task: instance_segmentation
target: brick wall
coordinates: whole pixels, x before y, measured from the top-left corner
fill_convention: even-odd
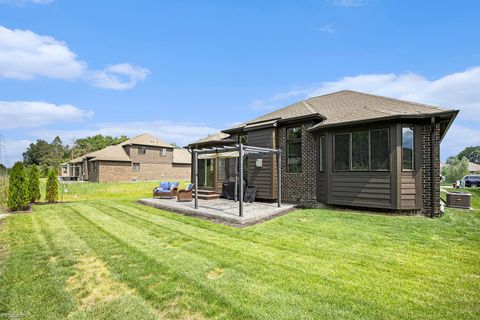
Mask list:
[[[188,180],[190,176],[190,165],[174,164],[160,164],[140,163],[140,171],[133,171],[131,162],[122,162],[102,161],[100,165],[99,178],[98,182],[115,182],[137,180]]]
[[[302,173],[287,173],[287,156],[286,131],[286,127],[278,128],[278,147],[282,149],[282,191],[282,202],[295,203],[307,206],[317,204],[316,194],[317,180],[317,154],[318,150],[315,137],[305,130],[314,125],[310,122],[301,124],[302,130],[302,136],[301,140],[302,144]]]
[[[431,184],[432,179],[431,168],[431,154],[432,150],[431,131],[431,125],[430,124],[422,126],[422,168],[421,166],[422,174],[422,213],[427,216],[431,216],[432,212],[432,207]],[[441,214],[440,209],[440,184],[441,180],[440,175],[440,125],[438,122],[435,127],[435,137],[433,143],[433,150],[435,161],[435,174],[433,178],[435,182],[434,190],[435,192],[435,197],[433,205],[435,216],[439,216]]]

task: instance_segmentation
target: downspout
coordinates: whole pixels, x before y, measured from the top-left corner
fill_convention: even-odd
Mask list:
[[[435,218],[436,215],[435,210],[435,188],[436,182],[435,184],[436,179],[435,166],[435,130],[436,132],[435,123],[435,117],[431,117],[431,208],[431,218]]]

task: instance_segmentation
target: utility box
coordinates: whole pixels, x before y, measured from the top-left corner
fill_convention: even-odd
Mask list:
[[[471,209],[472,200],[471,199],[471,194],[463,192],[447,192],[446,195],[446,203],[447,207],[466,209]]]

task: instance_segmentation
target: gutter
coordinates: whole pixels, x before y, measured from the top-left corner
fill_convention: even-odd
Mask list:
[[[453,116],[457,114],[459,110],[449,110],[447,111],[429,114],[418,114],[396,115],[389,116],[367,119],[350,121],[323,125],[321,123],[314,126],[308,129],[307,128],[307,132],[313,132],[327,128],[346,126],[352,125],[359,124],[371,123],[381,121],[403,119],[427,119],[433,116],[437,117],[448,116]]]

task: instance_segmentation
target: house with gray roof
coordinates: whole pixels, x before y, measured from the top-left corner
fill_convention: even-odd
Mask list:
[[[281,197],[286,202],[314,206],[320,203],[331,205],[378,209],[384,211],[411,213],[422,213],[429,216],[440,215],[440,144],[459,111],[434,106],[352,91],[345,90],[300,101],[280,109],[224,130],[220,133],[192,143],[187,147],[197,149],[243,143],[248,145],[282,150]],[[272,201],[277,200],[277,164],[272,155],[250,155],[245,163],[245,177],[248,185],[257,187],[257,200]],[[199,159],[199,187],[221,193],[222,183],[236,175],[234,159]]]
[[[152,135],[146,133],[141,135],[134,137],[122,143],[80,156],[62,164],[61,177],[66,180],[75,180],[97,182],[108,182],[131,181],[168,179],[179,180],[187,179],[190,177],[191,165],[191,157],[188,150],[176,148],[172,145],[167,143]]]

